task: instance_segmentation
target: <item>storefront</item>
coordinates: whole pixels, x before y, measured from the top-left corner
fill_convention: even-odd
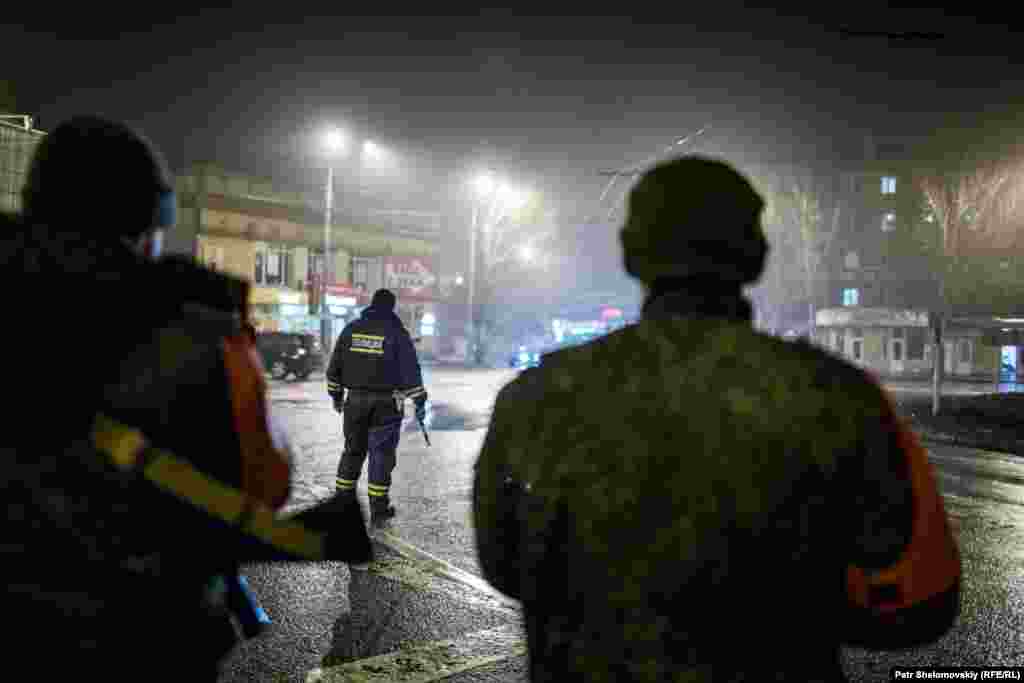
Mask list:
[[[309,315],[307,298],[305,292],[282,288],[253,285],[250,291],[250,311],[253,324],[260,331],[302,332],[318,334],[318,318]]]
[[[397,313],[406,328],[414,338],[419,339],[417,350],[422,359],[433,359],[439,355],[440,349],[438,332],[444,322],[441,318],[441,311],[438,301],[437,272],[432,259],[425,257],[410,257],[390,256],[383,259],[383,286],[393,292],[397,299]]]
[[[929,378],[933,371],[932,332],[928,313],[924,311],[878,308],[844,307],[817,311],[815,343],[880,376],[918,378]],[[950,377],[993,379],[999,365],[999,348],[984,331],[983,326],[966,321],[955,320],[947,325],[943,341],[944,373]]]
[[[347,283],[338,283],[326,286],[326,298],[327,308],[332,320],[332,338],[329,348],[333,349],[334,343],[340,335],[346,325],[358,318],[369,302],[370,296],[361,288],[352,287]],[[319,331],[319,319],[317,319],[317,328]]]

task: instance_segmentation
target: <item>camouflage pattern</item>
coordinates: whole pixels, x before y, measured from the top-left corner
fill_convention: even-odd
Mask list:
[[[478,551],[484,574],[497,588],[524,602],[533,681],[842,681],[838,647],[844,639],[844,571],[849,562],[879,568],[893,561],[907,542],[910,526],[910,488],[901,476],[903,457],[891,431],[891,408],[878,386],[854,366],[806,344],[785,342],[754,332],[743,316],[691,316],[690,303],[667,296],[642,321],[589,343],[547,355],[539,368],[526,370],[500,391],[476,471],[474,497]]]

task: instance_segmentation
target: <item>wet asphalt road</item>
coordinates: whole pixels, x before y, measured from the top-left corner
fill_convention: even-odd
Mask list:
[[[274,631],[238,648],[222,681],[386,680],[385,666],[319,678],[310,672],[393,653],[410,644],[436,642],[499,628],[516,628],[518,613],[489,595],[459,582],[437,578],[416,558],[402,558],[381,545],[383,570],[363,574],[336,563],[282,566],[254,565],[246,573],[275,622]],[[844,650],[844,665],[852,681],[888,681],[889,666],[906,665],[1024,666],[1024,465],[1014,456],[949,446],[928,445],[962,547],[965,576],[962,616],[952,631],[932,646],[899,653],[873,653],[854,649]],[[471,473],[497,390],[514,375],[514,371],[424,367],[425,383],[431,395],[431,448],[426,446],[414,420],[406,419],[391,494],[400,513],[390,533],[460,570],[480,575],[474,556],[470,510]],[[332,411],[321,375],[304,382],[271,382],[271,402],[293,440],[297,458],[295,491],[288,509],[303,508],[331,494],[343,442],[340,417]],[[469,659],[473,669],[447,677],[447,681],[526,681],[525,657],[518,655],[487,663],[486,658]],[[409,680],[435,680],[425,668]],[[360,481],[360,498],[365,501],[365,472]],[[400,657],[389,666],[413,666]]]

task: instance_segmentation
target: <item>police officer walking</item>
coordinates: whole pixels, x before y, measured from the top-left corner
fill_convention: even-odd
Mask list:
[[[428,394],[422,385],[421,369],[411,337],[395,313],[396,297],[389,289],[379,289],[374,293],[370,305],[359,318],[346,326],[335,345],[326,375],[328,391],[336,411],[343,414],[344,448],[337,472],[337,495],[354,501],[358,481],[365,459],[369,453],[368,491],[372,527],[381,528],[396,514],[389,497],[391,475],[396,465],[396,457],[406,398],[414,401],[417,419],[423,422]]]

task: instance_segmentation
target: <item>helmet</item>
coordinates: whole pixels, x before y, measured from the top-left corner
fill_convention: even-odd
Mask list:
[[[659,278],[700,279],[742,284],[756,281],[762,273],[768,248],[760,223],[763,200],[746,178],[722,161],[696,156],[687,156],[660,164],[645,174],[630,193],[628,217],[620,233],[626,272],[648,284]]]
[[[174,223],[175,201],[173,190],[165,164],[153,146],[142,136],[121,123],[93,116],[78,116],[63,122],[40,142],[32,158],[23,192],[25,219],[65,228],[88,226],[90,230],[112,237],[134,238],[154,229],[171,227]]]

